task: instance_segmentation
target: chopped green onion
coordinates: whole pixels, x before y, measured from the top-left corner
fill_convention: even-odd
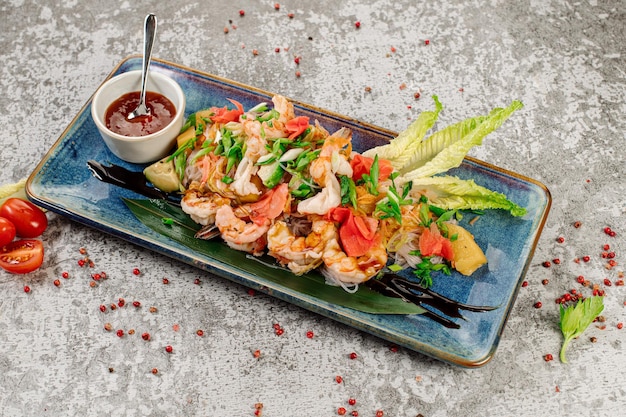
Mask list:
[[[349,202],[356,210],[357,206],[357,200],[356,187],[354,181],[350,178],[344,175],[340,176],[341,202],[342,205],[347,205]]]

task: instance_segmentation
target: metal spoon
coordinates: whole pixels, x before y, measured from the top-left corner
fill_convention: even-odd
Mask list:
[[[155,14],[148,14],[145,19],[144,32],[144,49],[142,65],[142,76],[139,103],[136,109],[127,115],[127,119],[130,120],[140,116],[144,116],[150,114],[150,109],[145,105],[146,88],[146,84],[153,46],[156,34],[157,24],[157,20]]]

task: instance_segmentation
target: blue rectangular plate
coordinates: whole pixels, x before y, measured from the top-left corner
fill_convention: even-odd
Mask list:
[[[478,184],[505,194],[513,201],[529,210],[521,220],[501,211],[489,211],[469,229],[482,249],[501,251],[498,264],[481,268],[469,278],[454,272],[452,276],[436,277],[433,289],[450,298],[469,304],[499,306],[495,311],[480,313],[465,312],[466,321],[459,321],[461,329],[448,329],[420,315],[392,315],[370,314],[335,305],[276,284],[261,273],[250,273],[234,263],[222,262],[197,253],[151,230],[138,221],[125,205],[121,198],[142,198],[133,192],[98,181],[91,174],[85,163],[91,159],[104,163],[114,163],[135,171],[142,170],[143,166],[126,163],[112,154],[104,144],[90,115],[91,98],[85,105],[32,173],[26,185],[26,192],[30,199],[42,207],[149,249],[274,296],[392,342],[446,362],[466,367],[483,366],[494,354],[543,227],[551,204],[551,195],[544,185],[533,180],[468,157],[461,166],[449,173],[463,178],[475,180]],[[248,109],[262,101],[269,102],[274,94],[161,60],[154,60],[150,70],[165,73],[180,83],[187,97],[186,115],[208,107],[229,105],[228,98],[238,100]],[[360,152],[394,138],[394,133],[347,117],[294,101],[297,115],[310,116],[331,132],[346,126],[353,130],[353,148]],[[107,78],[124,72],[141,69],[141,57],[133,56],[122,60]]]

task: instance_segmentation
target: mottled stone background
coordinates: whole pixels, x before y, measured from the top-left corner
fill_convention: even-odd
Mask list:
[[[574,279],[580,274],[595,282],[616,281],[624,263],[626,194],[625,174],[626,5],[624,1],[505,0],[416,2],[411,0],[319,1],[283,1],[277,11],[272,1],[66,1],[0,0],[0,185],[27,177],[113,67],[126,56],[140,52],[143,18],[149,11],[158,14],[159,26],[155,56],[283,95],[393,130],[402,130],[423,110],[432,109],[431,95],[437,94],[445,106],[441,125],[480,114],[519,98],[526,105],[471,155],[544,182],[552,192],[553,206],[527,277],[529,286],[522,288],[494,359],[484,367],[471,370],[457,368],[403,349],[393,353],[386,342],[264,295],[250,296],[246,289],[51,214],[45,237],[46,259],[42,269],[23,277],[0,273],[0,416],[254,416],[256,403],[264,403],[263,416],[334,416],[340,406],[368,417],[383,409],[385,416],[621,416],[625,408],[625,332],[616,325],[626,320],[625,287],[607,287],[605,323],[596,323],[569,347],[569,364],[543,361],[545,353],[557,356],[561,341],[555,298],[577,285]],[[81,247],[109,278],[95,288],[88,287],[90,271],[77,266]],[[150,332],[152,340],[146,344],[137,334],[120,338],[102,328],[107,321],[115,327]],[[125,308],[102,314],[98,305],[114,303],[120,298],[142,301],[141,309]],[[605,242],[616,252],[617,267],[608,271],[599,255]],[[71,275],[58,289],[52,283],[65,270]],[[559,257],[562,264],[546,270],[540,263]],[[277,338],[271,324],[281,323],[286,332]],[[610,239],[601,230],[608,225],[618,232]],[[591,255],[591,262],[574,263],[574,258]],[[172,355],[161,349],[166,343],[175,346]],[[24,283],[32,288],[30,295],[23,292]],[[542,309],[531,307],[542,300]]]

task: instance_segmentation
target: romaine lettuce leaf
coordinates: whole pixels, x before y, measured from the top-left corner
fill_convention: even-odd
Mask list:
[[[387,144],[370,149],[364,152],[363,155],[372,158],[377,155],[381,158],[389,160],[396,171],[404,165],[419,146],[426,134],[433,126],[437,120],[439,113],[443,110],[443,106],[439,101],[437,96],[433,94],[433,99],[435,103],[435,111],[423,111],[414,122],[405,130]]]
[[[476,184],[473,180],[465,180],[452,176],[440,176],[419,178],[412,180],[413,185],[411,194],[415,196],[420,194],[426,196],[432,205],[448,210],[457,209],[470,209],[474,210],[501,209],[509,211],[514,216],[519,217],[526,214],[526,209],[508,200],[504,194],[493,191]],[[399,177],[397,181],[406,181],[404,177]]]
[[[487,116],[477,116],[479,117],[470,118],[447,127],[434,133],[429,137],[421,142],[419,146],[411,156],[410,154],[407,162],[398,171],[403,174],[421,167],[432,159],[447,147],[461,140],[465,137],[485,120]]]
[[[496,129],[515,111],[523,107],[521,101],[513,101],[507,108],[496,108],[479,124],[475,128],[471,129],[459,140],[457,140],[444,147],[433,144],[433,149],[441,149],[436,155],[422,165],[410,171],[403,166],[404,178],[411,180],[430,176],[445,172],[452,168],[458,167],[462,162],[464,158],[472,147],[481,145],[483,138]],[[440,141],[444,140],[445,136],[436,139]],[[423,158],[419,158],[423,163]]]

